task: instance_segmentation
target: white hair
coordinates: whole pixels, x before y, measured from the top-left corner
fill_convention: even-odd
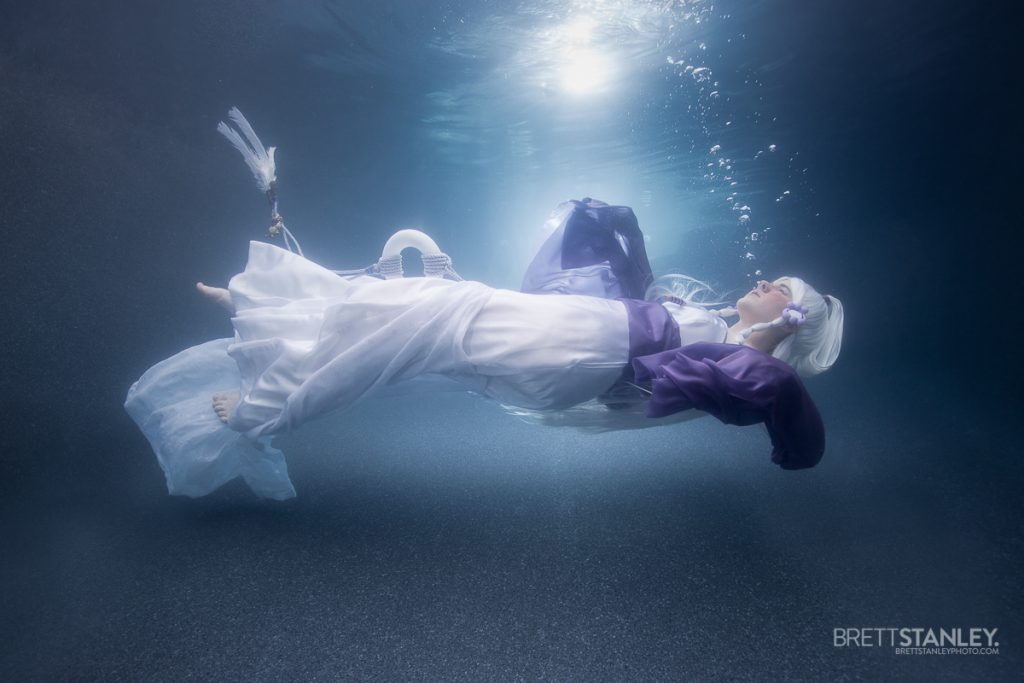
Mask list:
[[[775,281],[786,281],[790,287],[793,302],[805,306],[808,311],[803,323],[775,347],[772,355],[790,365],[803,377],[814,376],[830,368],[838,357],[842,343],[844,311],[841,301],[830,295],[822,295],[802,279],[788,275]],[[688,304],[706,308],[725,304],[710,285],[700,280],[682,274],[672,273],[657,277],[645,293],[645,299],[655,301],[668,296],[683,300]],[[725,308],[715,312],[723,316],[737,315],[734,308]],[[780,318],[774,324],[783,324]]]
[[[683,300],[690,304],[704,307],[721,305],[727,302],[715,300],[720,298],[715,291],[709,284],[686,275],[675,273],[668,273],[655,279],[645,292],[644,299],[650,301],[656,301],[661,297],[670,296]]]
[[[778,279],[788,281],[794,303],[807,307],[806,319],[795,331],[780,342],[772,352],[773,356],[789,364],[803,377],[814,376],[830,368],[838,357],[842,343],[844,313],[841,301],[830,295],[822,295],[800,278],[789,276]]]

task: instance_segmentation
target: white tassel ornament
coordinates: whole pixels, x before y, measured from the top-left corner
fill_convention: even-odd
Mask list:
[[[265,148],[252,127],[237,107],[232,107],[228,114],[229,118],[241,132],[241,134],[223,121],[218,123],[217,130],[229,140],[238,150],[254,175],[259,189],[264,192],[270,192],[276,180],[276,170],[274,156],[276,147]]]

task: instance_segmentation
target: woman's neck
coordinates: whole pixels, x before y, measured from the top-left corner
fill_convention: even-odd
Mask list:
[[[740,341],[740,333],[752,325],[741,320],[729,328],[727,336],[727,343],[744,344],[770,355],[774,349],[781,340],[778,336],[779,332],[779,328],[774,328],[753,333],[748,336],[745,341]]]

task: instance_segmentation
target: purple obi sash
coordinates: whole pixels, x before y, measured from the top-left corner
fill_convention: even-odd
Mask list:
[[[625,305],[628,315],[629,337],[629,358],[630,362],[637,357],[658,353],[670,349],[678,348],[682,343],[678,324],[664,306],[655,302],[626,298],[618,298]]]

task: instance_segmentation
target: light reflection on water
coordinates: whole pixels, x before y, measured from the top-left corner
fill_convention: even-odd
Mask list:
[[[587,195],[637,208],[653,262],[686,250],[686,233],[695,229],[716,231],[739,267],[752,277],[771,253],[773,229],[791,208],[796,151],[777,148],[776,123],[753,70],[728,61],[728,45],[746,39],[747,26],[705,1],[582,0],[563,2],[533,1],[514,4],[468,3],[428,9],[395,2],[355,8],[348,3],[329,3],[293,20],[334,37],[306,59],[310,65],[348,77],[373,77],[382,95],[376,106],[406,107],[416,112],[417,134],[435,168],[474,169],[492,184],[495,201],[514,196],[524,205],[550,207],[567,198]],[[491,225],[496,243],[509,244],[508,234],[537,219],[507,206],[500,213],[508,223]],[[526,261],[528,240],[512,241],[516,261]]]

